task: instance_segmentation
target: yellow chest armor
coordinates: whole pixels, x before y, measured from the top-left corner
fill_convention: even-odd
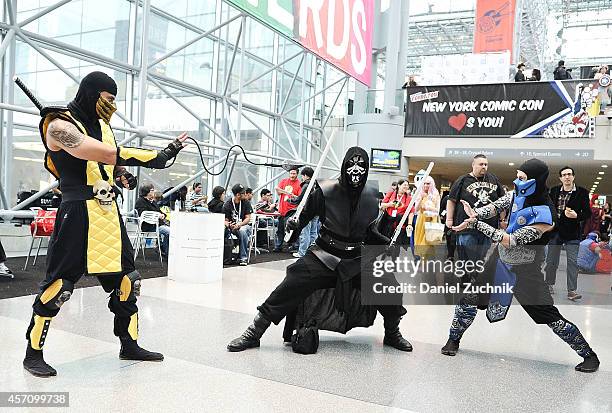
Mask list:
[[[111,273],[118,273],[122,271],[121,259],[122,245],[120,221],[121,217],[117,209],[117,204],[113,201],[111,210],[107,212],[101,208],[96,199],[86,200],[88,215],[88,224],[87,273],[91,275],[99,275]],[[87,161],[86,173],[87,179],[87,185],[94,185],[103,178],[97,161]],[[111,129],[107,124],[100,120],[100,124],[102,131],[102,142],[116,148],[115,138]],[[114,165],[104,165],[103,167],[108,177],[107,181],[112,187]],[[80,122],[71,117],[82,133],[87,134],[85,129]]]

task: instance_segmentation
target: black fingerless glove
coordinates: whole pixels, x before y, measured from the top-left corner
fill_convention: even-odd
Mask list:
[[[127,189],[132,190],[136,188],[137,184],[137,178],[124,168],[118,166],[115,170],[115,179],[116,185],[122,188],[126,188],[122,178],[124,178],[127,182]]]
[[[177,138],[161,151],[157,151],[128,147],[117,147],[117,165],[126,166],[141,166],[154,169],[164,169],[168,161],[173,160],[184,147],[181,141],[180,142]]]

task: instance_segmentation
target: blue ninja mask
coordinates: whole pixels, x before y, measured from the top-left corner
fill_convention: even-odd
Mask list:
[[[527,197],[535,193],[536,188],[536,179],[530,179],[523,181],[518,178],[513,181],[515,188],[515,197],[519,198]]]

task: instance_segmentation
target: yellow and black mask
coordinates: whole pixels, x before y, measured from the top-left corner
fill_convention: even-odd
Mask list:
[[[96,112],[99,118],[103,120],[105,123],[109,124],[111,118],[113,114],[117,109],[115,104],[100,96],[96,103]]]
[[[95,71],[85,76],[81,82],[74,100],[68,104],[71,114],[76,116],[86,129],[89,135],[95,138],[101,138],[102,132],[100,128],[100,124],[99,119],[104,118],[110,119],[110,115],[115,111],[114,107],[103,111],[102,108],[108,105],[112,106],[109,101],[107,104],[100,102],[102,92],[107,92],[113,96],[117,96],[117,85],[113,79],[103,72]]]

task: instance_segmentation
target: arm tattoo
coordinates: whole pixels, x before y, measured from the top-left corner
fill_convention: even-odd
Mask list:
[[[79,146],[83,142],[85,135],[80,132],[77,127],[72,124],[68,122],[64,121],[63,123],[55,122],[51,122],[48,127],[47,133],[56,141],[63,146],[67,148],[75,148]]]

